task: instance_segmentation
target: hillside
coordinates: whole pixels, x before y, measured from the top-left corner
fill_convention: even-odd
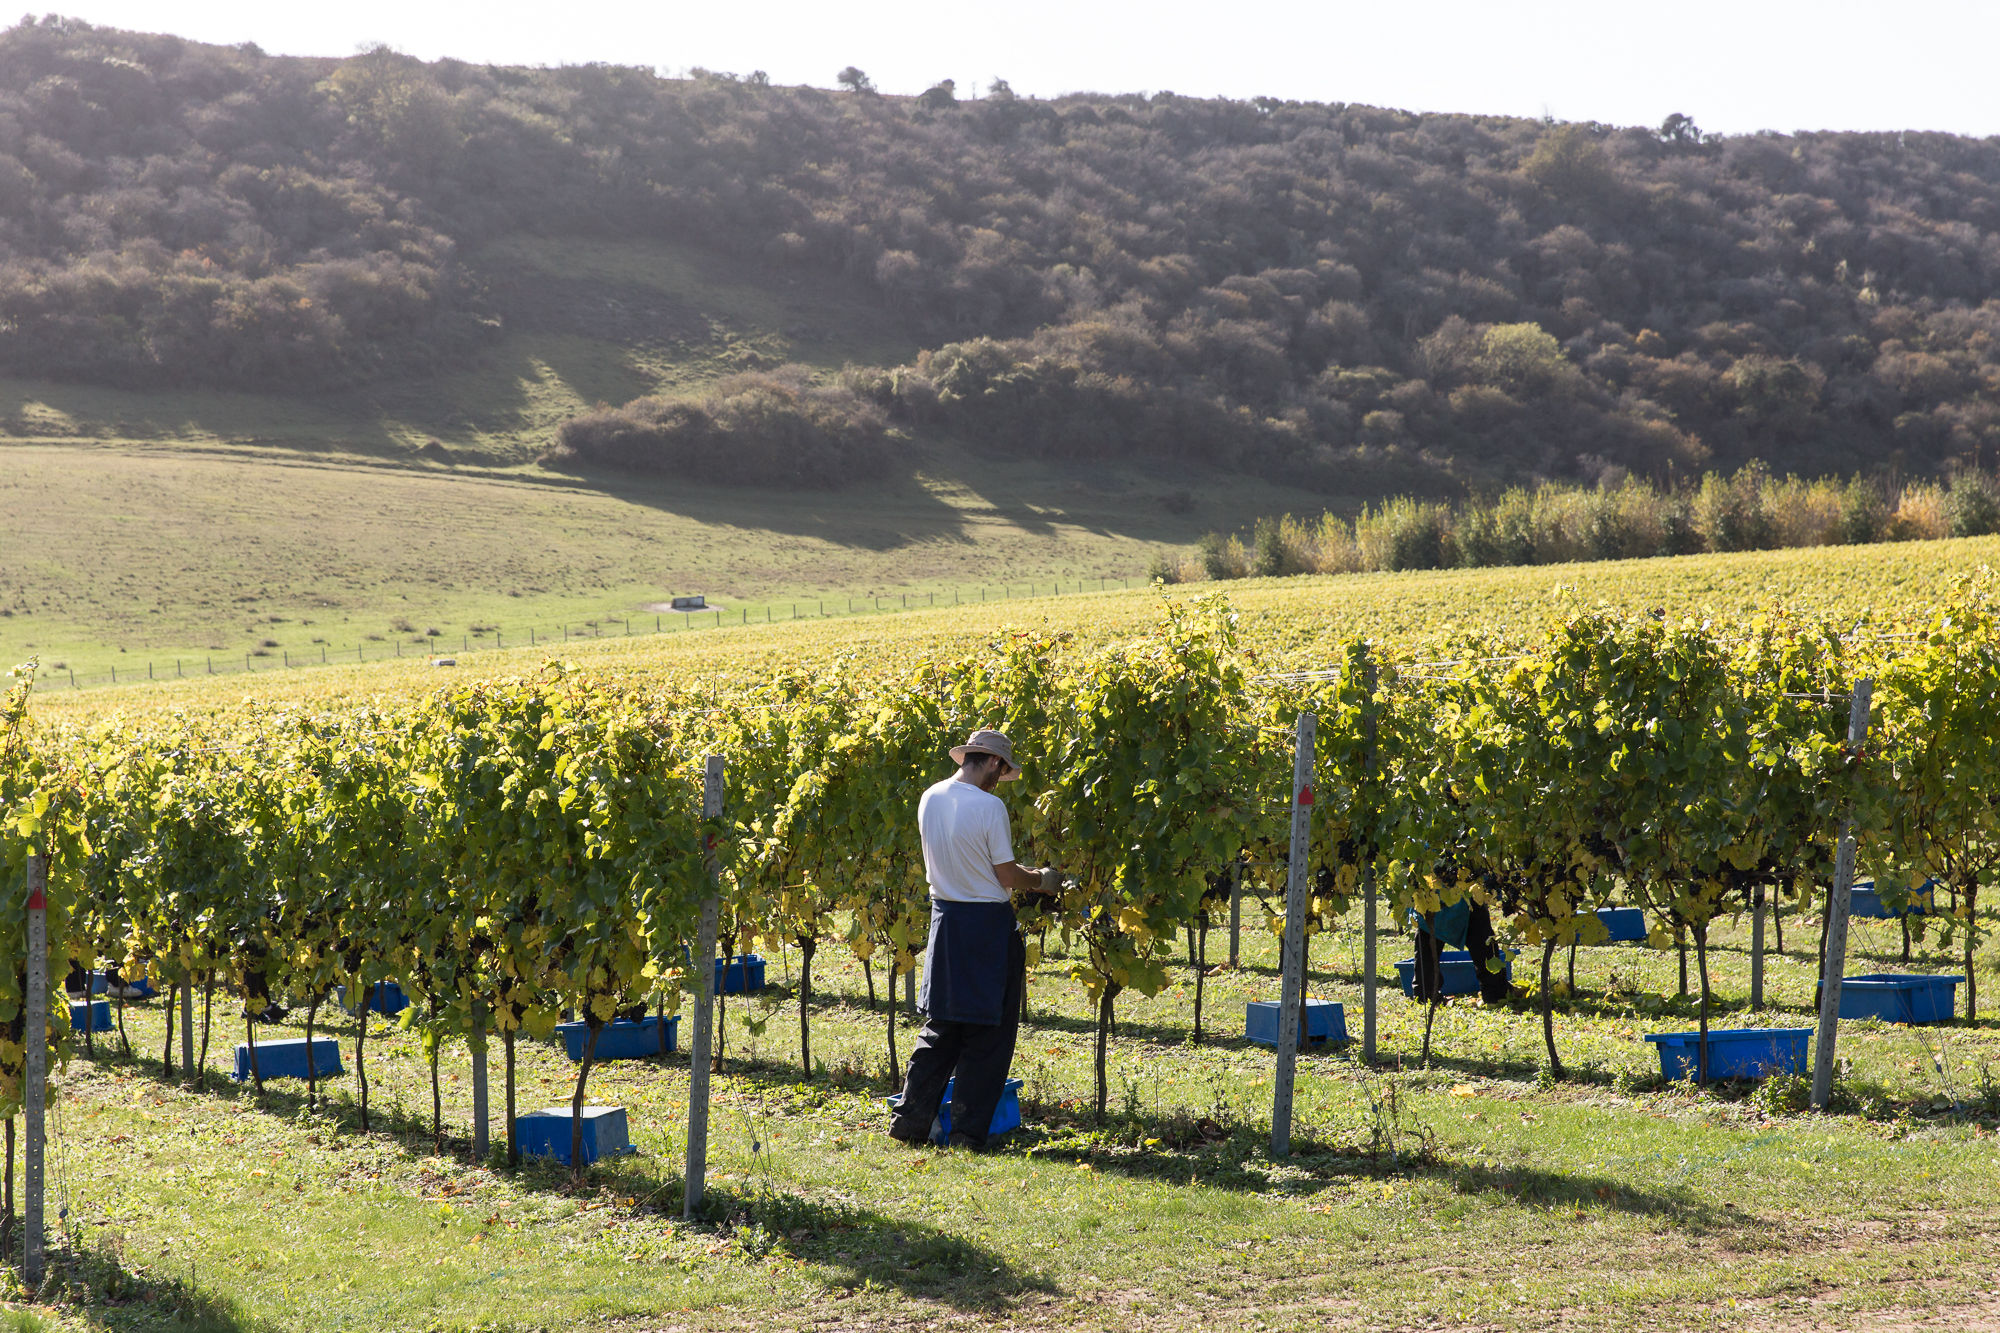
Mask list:
[[[1393,489],[1451,492],[1531,477],[1665,476],[1762,456],[1778,470],[1933,472],[2000,442],[2000,143],[1933,134],[1706,137],[1682,116],[1656,129],[1428,115],[1349,105],[1102,96],[899,99],[614,66],[503,70],[373,51],[344,60],[290,59],[43,19],[0,34],[0,418],[7,435],[198,438],[505,465],[541,456],[572,417],[653,394],[668,398],[577,435],[563,467],[599,464],[796,485],[907,473],[938,448],[1227,467],[1353,499]]]

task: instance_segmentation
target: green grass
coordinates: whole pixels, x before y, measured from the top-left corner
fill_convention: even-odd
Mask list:
[[[1774,1114],[1744,1091],[1661,1084],[1643,1032],[1690,1027],[1671,954],[1630,947],[1581,950],[1577,994],[1559,1012],[1559,1037],[1577,1080],[1540,1084],[1540,1034],[1530,1004],[1453,1003],[1440,1011],[1431,1069],[1415,1068],[1423,1011],[1391,990],[1402,941],[1384,941],[1383,1069],[1371,1072],[1346,1051],[1302,1058],[1296,1154],[1268,1155],[1271,1055],[1240,1040],[1242,1001],[1276,994],[1270,936],[1245,935],[1245,968],[1206,981],[1206,1042],[1191,1045],[1192,975],[1183,965],[1161,996],[1120,998],[1109,1125],[1091,1123],[1088,1007],[1057,956],[1036,971],[1014,1072],[1026,1081],[1027,1128],[984,1157],[902,1149],[884,1139],[884,1014],[869,1011],[858,967],[836,950],[822,951],[814,1010],[815,1077],[799,1077],[791,960],[771,954],[768,1026],[752,1035],[741,999],[728,1009],[729,1072],[716,1083],[709,1222],[677,1224],[685,1060],[606,1064],[592,1076],[593,1096],[628,1108],[640,1154],[596,1169],[580,1188],[543,1166],[515,1174],[465,1156],[470,1074],[462,1048],[443,1058],[447,1153],[432,1152],[427,1082],[416,1039],[377,1019],[368,1044],[376,1133],[356,1128],[351,1019],[339,1024],[349,1067],[326,1112],[308,1114],[297,1084],[275,1081],[263,1101],[220,1080],[201,1093],[160,1082],[158,1004],[126,1006],[138,1059],[76,1060],[67,1072],[52,1161],[82,1240],[60,1263],[66,1298],[50,1312],[68,1328],[336,1329],[915,1326],[1372,1328],[1449,1325],[1609,1330],[1766,1327],[1979,1327],[1999,1276],[1993,1100],[1979,1101],[2000,1037],[1992,1021],[1924,1031],[1845,1024],[1843,1114]],[[1724,932],[1713,954],[1725,1025],[1808,1023],[1812,921],[1787,921],[1788,956],[1769,960],[1774,1014],[1748,1015],[1741,935]],[[1312,994],[1342,1001],[1359,1031],[1358,939],[1344,931],[1316,942]],[[565,1100],[572,1068],[553,1049],[531,1042],[522,1050],[522,1108]],[[1857,923],[1854,966],[1901,966],[1893,928]],[[1941,1048],[1965,1108],[1954,1113],[1931,1062]],[[236,1026],[219,1022],[210,1064],[225,1064]]]
[[[742,492],[615,477],[585,486],[546,474],[480,475],[113,447],[23,445],[4,448],[0,503],[10,541],[0,573],[0,655],[10,665],[32,653],[82,675],[190,669],[256,656],[256,664],[370,655],[460,647],[466,636],[524,642],[592,621],[654,622],[646,607],[681,592],[705,592],[736,617],[787,616],[796,600],[808,614],[825,600],[965,591],[1101,575],[1140,581],[1155,550],[1192,539],[1198,518],[1169,514],[1155,481],[1110,470],[1076,475],[1049,467],[1011,468],[964,456],[952,468],[838,495]],[[1272,488],[1239,481],[1218,487],[1202,513],[1248,513],[1280,502]]]

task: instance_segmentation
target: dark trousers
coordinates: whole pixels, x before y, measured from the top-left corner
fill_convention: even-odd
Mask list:
[[[1489,970],[1489,965],[1499,968],[1500,954],[1491,924],[1490,910],[1482,905],[1474,904],[1471,910],[1465,947],[1475,966],[1483,998],[1490,1004],[1505,1001],[1509,993],[1509,984],[1502,970]],[[1419,929],[1416,934],[1414,987],[1418,998],[1428,1001],[1439,997],[1441,982],[1441,957],[1445,944],[1427,931]]]
[[[1017,1038],[1025,972],[1025,947],[1017,933],[1010,938],[1001,1023],[989,1025],[927,1019],[910,1059],[904,1089],[892,1116],[890,1133],[913,1143],[926,1140],[940,1108],[947,1081],[956,1078],[950,1110],[951,1124],[950,1146],[984,1148],[988,1129],[1004,1090]]]

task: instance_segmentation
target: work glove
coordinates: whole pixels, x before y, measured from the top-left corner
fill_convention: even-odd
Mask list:
[[[1039,892],[1046,895],[1054,895],[1060,892],[1062,875],[1059,869],[1052,866],[1042,868],[1039,872],[1040,880]]]

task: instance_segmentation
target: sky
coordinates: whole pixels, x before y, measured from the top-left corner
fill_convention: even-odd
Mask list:
[[[651,66],[669,76],[697,67],[831,88],[842,67],[859,66],[884,93],[914,93],[949,76],[962,96],[982,94],[996,76],[1024,96],[1099,91],[1353,102],[1420,110],[1500,114],[1653,126],[1678,111],[1713,133],[1814,129],[1939,130],[1984,136],[2000,134],[2000,0],[1693,0],[1648,4],[1602,0],[1403,0],[1392,2],[1176,0],[961,0],[960,4],[767,0],[757,4],[530,0],[345,0],[333,5],[261,0],[73,0],[58,12],[90,22],[232,44],[251,40],[270,54],[345,55],[378,42],[419,57],[511,64],[610,63]]]

